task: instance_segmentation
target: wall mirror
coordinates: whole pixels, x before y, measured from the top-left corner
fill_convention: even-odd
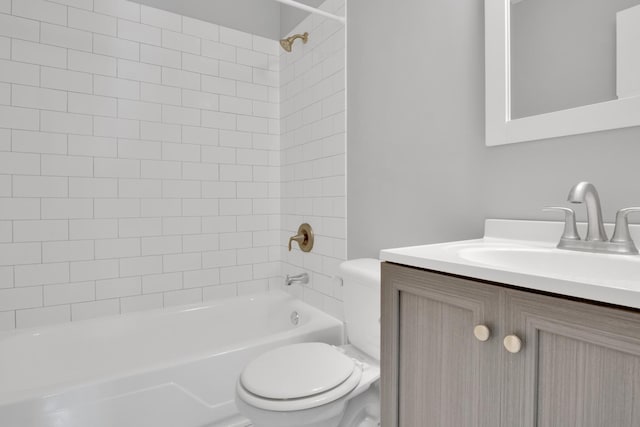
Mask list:
[[[640,125],[640,0],[485,0],[486,64],[486,144],[490,146],[543,139]]]

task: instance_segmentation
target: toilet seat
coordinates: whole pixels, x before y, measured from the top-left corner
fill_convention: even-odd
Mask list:
[[[240,398],[254,407],[274,411],[293,411],[313,408],[340,399],[356,388],[362,377],[362,365],[334,347],[323,343],[303,343],[281,347],[266,353],[251,362],[245,369],[238,380],[237,391]]]

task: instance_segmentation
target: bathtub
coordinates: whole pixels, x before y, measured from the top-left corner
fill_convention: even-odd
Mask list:
[[[0,334],[0,427],[154,427],[245,426],[249,423],[239,415],[234,405],[235,381],[246,363],[266,350],[289,343],[319,341],[337,345],[343,343],[343,326],[340,321],[280,291],[273,291],[266,294],[234,298],[213,302],[205,306],[194,306],[145,312]],[[296,324],[294,311],[300,316]]]

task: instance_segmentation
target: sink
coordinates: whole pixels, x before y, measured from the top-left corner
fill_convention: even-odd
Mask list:
[[[385,261],[515,286],[636,308],[640,308],[640,256],[595,253],[572,251],[555,248],[562,231],[562,223],[531,221],[487,220],[485,224],[485,236],[481,239],[408,247],[381,251],[381,259]],[[631,228],[633,237],[639,242],[640,226],[634,224]],[[579,224],[579,229],[584,229],[585,224]]]

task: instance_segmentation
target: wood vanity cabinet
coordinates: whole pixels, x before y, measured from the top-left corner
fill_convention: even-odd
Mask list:
[[[382,427],[640,427],[640,312],[519,290],[504,286],[388,263],[382,263],[382,354],[381,367]],[[485,342],[473,335],[477,325],[480,339],[487,328],[491,333]],[[506,336],[511,336],[510,351],[517,351],[519,341],[522,349],[514,353],[508,351],[504,342]]]

